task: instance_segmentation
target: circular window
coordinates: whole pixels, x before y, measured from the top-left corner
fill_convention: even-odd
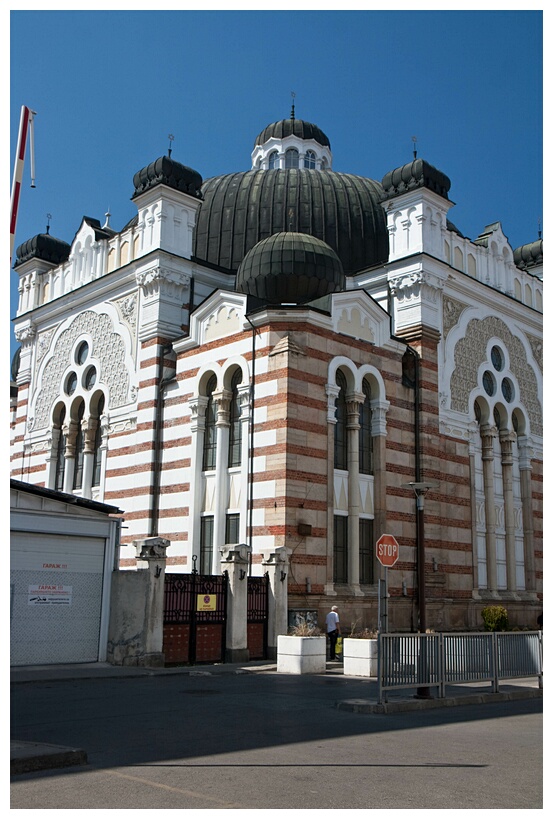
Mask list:
[[[88,342],[84,341],[79,344],[77,348],[75,358],[77,364],[82,365],[86,360],[88,356],[89,350]]]
[[[497,345],[493,345],[491,352],[491,361],[493,366],[496,371],[500,372],[504,367],[505,361],[503,353],[501,349]]]
[[[96,382],[97,374],[95,367],[91,366],[86,372],[84,378],[84,385],[85,389],[89,390],[93,387]]]
[[[504,397],[507,402],[511,402],[514,397],[514,386],[512,381],[508,378],[503,378],[501,386],[502,393]]]
[[[67,377],[65,387],[65,391],[67,395],[73,395],[76,389],[78,380],[75,372],[71,372]]]
[[[494,396],[496,389],[496,384],[495,379],[491,371],[488,370],[484,372],[483,379],[483,385],[486,392],[489,396]]]

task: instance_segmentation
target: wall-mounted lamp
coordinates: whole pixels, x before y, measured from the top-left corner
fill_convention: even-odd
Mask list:
[[[282,583],[286,579],[287,573],[281,570],[280,575],[280,580]]]
[[[433,557],[432,559],[432,563],[433,571],[436,572],[438,571],[438,563],[436,557]]]
[[[306,591],[307,593],[311,593],[311,581],[310,577],[306,577],[305,584],[306,582]]]
[[[407,582],[408,581],[404,580],[402,582],[402,594],[405,598],[407,595]]]
[[[162,572],[162,568],[158,565],[156,565],[155,574],[155,578],[159,578],[160,577]]]
[[[239,578],[241,582],[246,576],[246,571],[242,569],[240,569],[240,571]]]

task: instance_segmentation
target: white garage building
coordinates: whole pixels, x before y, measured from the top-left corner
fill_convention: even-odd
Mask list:
[[[111,574],[118,558],[121,511],[116,507],[11,479],[11,603],[10,608],[11,666],[96,662],[106,660]]]

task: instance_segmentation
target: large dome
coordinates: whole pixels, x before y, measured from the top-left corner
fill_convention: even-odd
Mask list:
[[[362,177],[325,170],[293,169],[255,170],[216,177],[206,181],[202,188],[203,200],[196,223],[194,254],[197,259],[235,273],[246,254],[260,241],[274,234],[289,231],[308,234],[328,244],[339,257],[346,275],[383,263],[388,260],[388,236],[384,211],[381,205],[382,187],[378,182]]]
[[[335,252],[326,244],[320,240],[302,233],[290,232],[282,232],[262,240],[247,253],[238,270],[236,281],[236,291],[257,297],[268,304],[304,304],[345,288],[345,279],[341,263]]]

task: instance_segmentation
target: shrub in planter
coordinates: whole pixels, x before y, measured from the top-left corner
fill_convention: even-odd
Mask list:
[[[352,623],[350,635],[343,640],[343,652],[344,674],[350,676],[357,676],[376,677],[377,673],[378,653],[377,631],[365,628],[358,631],[356,627],[356,623]]]
[[[497,605],[484,608],[481,613],[484,623],[484,627],[486,631],[507,631],[509,628],[508,615],[507,610],[502,606]]]

